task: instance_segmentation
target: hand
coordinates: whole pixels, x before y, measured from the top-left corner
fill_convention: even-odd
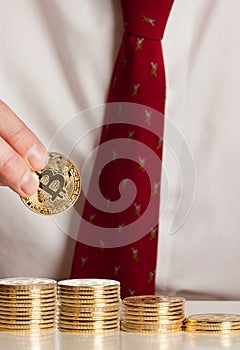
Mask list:
[[[21,196],[26,197],[36,192],[39,183],[38,178],[34,171],[43,169],[47,163],[48,159],[48,155],[47,151],[41,142],[23,122],[15,114],[4,102],[0,101],[0,185],[9,186],[14,191]]]

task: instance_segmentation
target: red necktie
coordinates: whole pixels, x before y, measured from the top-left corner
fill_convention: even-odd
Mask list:
[[[156,166],[158,175],[155,183],[151,184],[145,169],[145,158],[138,155],[139,163],[123,159],[116,159],[109,163],[103,170],[99,178],[99,185],[104,196],[110,201],[116,201],[119,197],[118,185],[122,179],[131,179],[135,184],[138,190],[134,202],[125,210],[120,213],[106,213],[95,208],[86,200],[83,217],[94,225],[102,227],[119,227],[119,231],[124,230],[125,226],[137,219],[145,212],[150,197],[155,195],[157,199],[155,209],[157,216],[159,211],[159,201],[162,149],[162,135],[156,135],[150,132],[143,126],[152,122],[154,117],[153,109],[163,113],[165,102],[165,79],[164,66],[161,43],[166,23],[174,0],[121,0],[125,30],[121,47],[115,66],[111,83],[108,102],[131,102],[143,105],[142,114],[134,117],[132,125],[123,123],[112,123],[103,129],[100,144],[119,138],[130,140],[129,147],[131,147],[131,139],[142,143],[149,147],[159,158],[159,162]],[[92,247],[81,243],[82,226],[80,226],[80,239],[76,246],[72,270],[72,278],[89,278],[93,277],[118,279],[121,283],[122,297],[130,295],[153,294],[155,290],[155,274],[157,254],[158,225],[150,228],[144,237],[133,243],[117,248]],[[143,127],[138,126],[134,118],[142,118]],[[163,118],[159,118],[159,122],[163,129]]]

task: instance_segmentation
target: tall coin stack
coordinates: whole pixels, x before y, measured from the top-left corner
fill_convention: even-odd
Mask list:
[[[7,278],[5,279],[0,279],[0,331],[25,331],[38,332],[54,330],[56,326],[56,292],[57,282],[53,280],[44,278]]]
[[[100,279],[72,279],[58,282],[59,310],[59,318],[58,322],[59,330],[64,332],[87,333],[101,333],[117,331],[119,330],[120,320],[120,283],[114,280]]]
[[[146,295],[146,296],[127,297],[123,300],[122,313],[122,330],[127,332],[142,333],[152,333],[156,334],[167,333],[172,333],[182,331],[182,327],[184,319],[184,311],[185,299],[181,297],[157,296]]]
[[[206,314],[197,314],[189,316],[185,319],[184,324],[184,330],[188,332],[197,333],[207,333],[212,334],[216,333],[225,334],[236,333],[240,333],[240,315],[236,314],[216,313],[208,313]]]

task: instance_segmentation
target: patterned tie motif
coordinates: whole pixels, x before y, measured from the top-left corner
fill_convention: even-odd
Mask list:
[[[132,125],[118,123],[109,125],[103,129],[100,143],[120,138],[128,139],[130,146],[132,140],[136,140],[148,146],[162,160],[162,135],[157,136],[146,129],[143,125],[150,125],[154,117],[152,108],[162,113],[164,112],[165,98],[165,77],[161,41],[169,14],[174,0],[121,0],[122,6],[125,30],[121,47],[115,66],[111,83],[108,102],[131,102],[144,105],[142,115],[134,116]],[[117,248],[104,248],[104,241],[99,241],[99,247],[93,247],[77,242],[73,264],[72,273],[72,278],[88,278],[93,277],[118,279],[121,283],[122,297],[130,295],[153,294],[155,290],[155,275],[157,252],[158,224],[147,232],[145,236],[134,243]],[[118,185],[124,179],[123,183],[127,187],[127,179],[131,179],[135,184],[138,190],[134,202],[125,210],[120,213],[106,213],[95,208],[86,200],[83,217],[94,225],[102,227],[117,227],[120,235],[125,226],[137,220],[145,211],[151,196],[156,196],[156,215],[158,215],[161,171],[161,160],[157,166],[158,176],[152,185],[145,169],[145,164],[147,160],[138,153],[138,162],[131,162],[124,159],[112,160],[102,171],[99,178],[99,186],[107,201],[116,201],[119,197]],[[143,127],[138,127],[134,121],[136,117],[141,119]],[[163,118],[159,118],[159,123],[163,123]]]

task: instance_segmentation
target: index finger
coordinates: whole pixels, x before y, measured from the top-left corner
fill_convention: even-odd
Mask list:
[[[29,163],[30,167],[34,170],[40,170],[44,168],[47,163],[48,158],[48,154],[46,149],[41,142],[37,137],[15,113],[2,101],[0,101],[0,136],[22,157]]]

